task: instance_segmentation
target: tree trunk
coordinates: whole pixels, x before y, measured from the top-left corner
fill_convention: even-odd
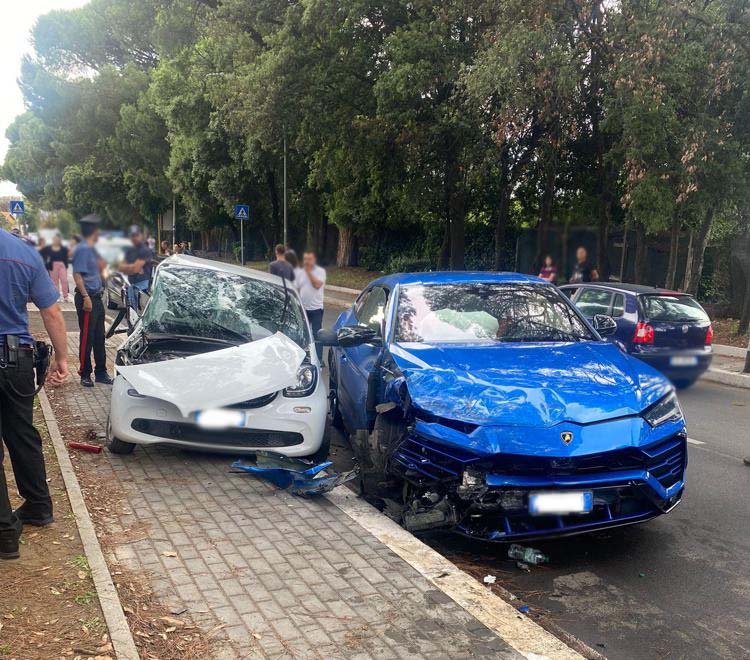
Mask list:
[[[345,226],[339,226],[339,235],[336,264],[340,267],[357,266],[357,242],[355,232],[353,227]]]
[[[665,288],[670,289],[674,289],[676,281],[676,273],[679,250],[680,222],[679,216],[676,211],[671,221],[669,259],[668,263],[665,284]]]
[[[510,186],[506,185],[501,191],[497,212],[495,231],[494,269],[498,271],[503,270],[505,263],[505,241],[510,209],[510,197],[511,193]]]
[[[703,267],[705,251],[707,245],[711,227],[713,222],[714,213],[712,208],[708,208],[705,213],[703,220],[693,239],[690,257],[686,266],[684,291],[692,295],[696,295],[697,293]]]
[[[625,282],[625,273],[627,266],[627,261],[628,239],[630,221],[628,217],[625,221],[623,229],[622,248],[620,262],[619,277],[621,282]]]
[[[641,222],[636,222],[636,242],[635,265],[635,282],[639,284],[645,283],[648,275],[647,272],[647,240],[645,228]]]
[[[445,225],[445,229],[438,259],[437,266],[438,270],[447,270],[450,266],[451,233],[451,224],[449,219],[446,219]]]
[[[549,253],[548,235],[550,226],[552,219],[557,167],[555,162],[556,158],[553,156],[545,171],[544,187],[542,196],[540,212],[540,218],[537,233],[537,240],[536,255],[534,263],[537,272],[541,269],[545,255]]]
[[[603,150],[598,156],[602,163],[600,167],[601,187],[598,198],[597,268],[601,282],[609,280],[611,269],[609,257],[609,238],[611,218],[613,168],[604,164],[603,144],[598,148]],[[603,138],[599,138],[603,142]]]

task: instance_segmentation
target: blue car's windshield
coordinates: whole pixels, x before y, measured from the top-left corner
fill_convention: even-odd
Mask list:
[[[395,340],[400,342],[453,343],[525,342],[564,342],[594,340],[594,336],[556,289],[547,285],[486,283],[455,283],[457,284],[407,285],[401,289],[398,306]]]

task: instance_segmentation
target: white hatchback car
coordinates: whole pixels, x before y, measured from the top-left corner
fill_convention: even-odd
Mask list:
[[[310,327],[296,291],[281,278],[232,265],[177,254],[163,261],[157,269],[150,299],[133,331],[117,352],[108,431],[108,448],[114,453],[131,453],[136,445],[167,444],[188,448],[236,454],[251,454],[258,450],[270,450],[292,457],[325,458],[330,445],[325,436],[327,397]]]

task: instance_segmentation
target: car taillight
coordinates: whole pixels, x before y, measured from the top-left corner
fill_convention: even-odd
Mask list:
[[[654,331],[653,327],[646,323],[642,322],[638,322],[633,340],[634,344],[654,344]]]
[[[713,329],[712,325],[709,325],[709,326],[706,333],[705,341],[705,345],[708,346],[712,344],[713,338]]]

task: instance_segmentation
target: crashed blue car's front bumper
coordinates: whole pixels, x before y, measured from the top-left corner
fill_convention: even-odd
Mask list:
[[[391,469],[413,483],[441,485],[452,492],[456,508],[454,532],[491,541],[512,541],[574,534],[647,521],[672,509],[681,499],[687,462],[686,434],[682,423],[665,425],[659,429],[651,429],[638,417],[578,428],[577,435],[590,438],[581,445],[551,455],[555,446],[542,438],[526,444],[526,453],[485,453],[488,439],[506,434],[479,428],[468,434],[436,423],[418,422],[392,457]],[[529,493],[541,492],[590,491],[594,497],[591,513],[532,516],[529,511]],[[608,445],[613,448],[583,454],[583,445],[589,449]],[[505,441],[517,451],[520,447],[505,436]],[[613,434],[620,434],[621,442],[613,441]]]

